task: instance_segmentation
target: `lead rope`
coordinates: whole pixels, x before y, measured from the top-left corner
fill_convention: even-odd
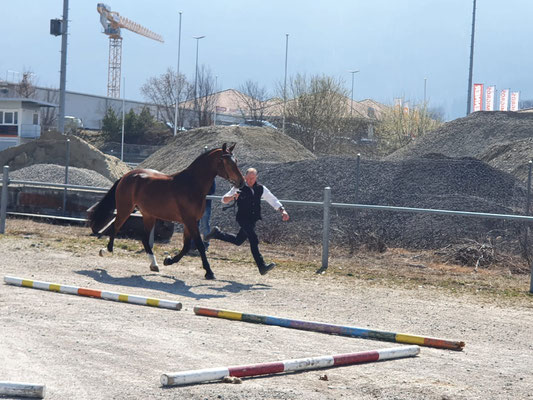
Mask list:
[[[222,207],[223,212],[224,211],[232,208],[235,216],[236,212],[236,204],[237,202],[233,200],[231,204],[227,206]]]

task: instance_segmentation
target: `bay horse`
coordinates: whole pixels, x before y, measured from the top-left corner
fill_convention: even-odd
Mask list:
[[[144,228],[142,239],[143,246],[151,262],[150,271],[160,271],[150,243],[150,234],[157,219],[178,222],[184,224],[183,247],[175,257],[167,256],[164,261],[164,266],[176,263],[189,251],[191,238],[200,252],[206,279],[215,279],[206,256],[204,244],[200,236],[198,224],[205,210],[206,196],[216,176],[220,176],[239,188],[244,185],[244,178],[233,155],[234,144],[228,148],[225,142],[222,147],[213,149],[199,156],[185,169],[172,175],[168,175],[151,169],[136,169],[127,173],[115,183],[102,199],[87,210],[89,225],[93,233],[100,235],[113,223],[107,248],[100,249],[101,257],[107,252],[112,253],[115,236],[136,207],[142,215]],[[115,208],[117,215],[113,219]]]

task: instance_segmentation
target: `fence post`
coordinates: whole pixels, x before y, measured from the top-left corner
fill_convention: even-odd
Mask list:
[[[529,215],[529,207],[531,200],[531,167],[533,163],[530,159],[529,161],[529,167],[527,177],[527,187],[526,210],[526,215]],[[533,262],[530,262],[529,281],[529,293],[533,293]],[[524,245],[526,248],[526,252],[529,253],[528,249],[529,247],[529,237],[528,239],[529,224],[526,223],[526,230],[525,228],[526,234],[525,232],[526,239]]]
[[[324,273],[328,267],[329,249],[329,237],[330,219],[331,197],[331,187],[324,187],[324,199],[323,204],[324,208],[323,231],[323,238],[322,261],[322,265],[320,269],[315,272],[317,273]]]
[[[361,157],[360,153],[357,154],[356,163],[356,174],[355,179],[356,177],[355,194],[355,203],[359,203],[359,199],[358,195],[360,182],[360,157]]]
[[[7,209],[8,193],[9,173],[9,166],[3,166],[3,173],[2,190],[1,195],[0,218],[0,234],[5,234],[6,217]]]
[[[66,153],[65,172],[65,185],[68,185],[68,171],[70,160],[70,139],[67,139],[66,142],[67,146],[66,147]],[[67,189],[65,186],[64,190],[63,199],[63,215],[66,215],[67,192]]]

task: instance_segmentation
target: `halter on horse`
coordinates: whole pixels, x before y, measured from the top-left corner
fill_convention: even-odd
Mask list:
[[[130,171],[117,181],[101,200],[88,210],[88,220],[93,233],[101,235],[113,223],[107,248],[100,249],[100,255],[113,251],[114,238],[136,207],[142,213],[144,228],[142,243],[151,261],[150,270],[160,271],[149,240],[150,234],[155,224],[156,219],[179,222],[184,225],[183,247],[179,253],[173,257],[167,256],[163,265],[169,265],[177,262],[190,250],[190,240],[194,240],[201,257],[206,279],[215,279],[205,253],[205,248],[198,229],[198,222],[204,213],[206,197],[214,179],[217,175],[229,181],[236,187],[242,187],[245,182],[232,153],[235,144],[227,149],[225,142],[222,147],[211,150],[201,155],[183,171],[170,175],[147,169],[138,169]],[[116,208],[116,218],[112,217]]]

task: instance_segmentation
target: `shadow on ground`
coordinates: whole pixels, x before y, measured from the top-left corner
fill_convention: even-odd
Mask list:
[[[196,300],[218,298],[224,298],[229,293],[239,293],[244,291],[265,290],[270,290],[271,286],[263,284],[243,284],[238,282],[225,280],[220,280],[198,285],[187,285],[184,281],[177,279],[172,276],[153,273],[142,275],[134,275],[127,277],[112,277],[105,269],[96,269],[94,270],[84,270],[76,271],[77,274],[87,276],[93,279],[97,282],[121,286],[156,290],[195,299]],[[195,293],[195,289],[199,289],[204,288],[214,293]],[[169,282],[154,281],[149,278],[154,277],[167,279]],[[223,283],[225,286],[219,286],[218,283]]]

